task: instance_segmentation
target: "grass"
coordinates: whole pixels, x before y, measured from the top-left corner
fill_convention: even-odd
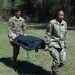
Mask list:
[[[9,42],[9,40],[7,34],[7,23],[2,23],[4,24],[0,24],[0,75],[48,75],[48,71],[52,70],[50,68],[52,63],[52,59],[48,51],[44,52],[46,51],[39,50],[39,51],[37,54],[34,50],[29,52],[29,59],[27,59],[27,52],[21,48],[20,53],[18,57],[18,62],[19,66],[17,67],[13,67],[12,64],[12,54],[13,50],[12,52],[12,47]],[[62,75],[75,75],[75,31],[73,30],[69,30],[68,33],[67,38],[68,44],[68,48],[66,49],[67,55],[67,62],[65,66],[61,68],[59,74]],[[29,35],[36,36],[40,38],[44,39],[45,31],[45,29],[32,29],[34,28],[30,29],[30,27],[27,31],[28,36]]]

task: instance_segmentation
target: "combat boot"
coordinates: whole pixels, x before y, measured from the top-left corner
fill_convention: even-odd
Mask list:
[[[52,71],[52,75],[58,75],[58,72],[54,71]]]

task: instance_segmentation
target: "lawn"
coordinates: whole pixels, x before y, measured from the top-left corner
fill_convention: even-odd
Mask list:
[[[52,70],[50,69],[52,62],[51,63],[52,59],[48,51],[39,50],[39,52],[35,52],[34,50],[29,52],[29,58],[27,58],[27,52],[21,48],[20,53],[18,57],[18,65],[20,65],[16,67],[12,66],[12,54],[13,50],[12,52],[12,47],[9,42],[9,40],[7,34],[7,23],[1,23],[0,26],[0,75],[48,75],[48,71]],[[59,74],[62,75],[75,75],[75,31],[73,30],[69,30],[68,33],[67,37],[68,47],[66,50],[67,54],[67,62],[65,66],[61,68]],[[32,28],[28,28],[27,31],[27,35],[37,36],[38,37],[44,39],[45,31],[45,29],[41,29],[37,28],[39,29],[35,28],[37,29]]]

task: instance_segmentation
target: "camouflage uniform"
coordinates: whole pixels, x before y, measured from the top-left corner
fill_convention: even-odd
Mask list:
[[[25,21],[22,17],[18,18],[15,17],[17,16],[14,16],[9,19],[8,33],[8,37],[14,39],[21,34],[22,35],[26,35],[26,25]],[[20,47],[16,45],[11,42],[10,42],[13,47],[13,60],[17,61],[16,60],[17,56],[19,52]],[[15,59],[14,60],[14,58],[15,58]]]
[[[63,19],[61,23],[59,22],[55,19],[54,19],[52,20],[51,20],[47,27],[47,29],[45,37],[45,42],[48,47],[49,47],[49,51],[53,59],[53,63],[52,68],[53,71],[58,71],[60,67],[61,67],[65,64],[66,60],[66,51],[65,53],[66,43],[67,43],[66,40],[67,24]]]

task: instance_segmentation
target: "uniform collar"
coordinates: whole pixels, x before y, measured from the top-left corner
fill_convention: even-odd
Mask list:
[[[21,20],[21,17],[17,18],[15,15],[14,18],[16,20]]]
[[[64,25],[63,21],[62,19],[61,23],[57,20],[55,18],[55,24],[60,25]]]

